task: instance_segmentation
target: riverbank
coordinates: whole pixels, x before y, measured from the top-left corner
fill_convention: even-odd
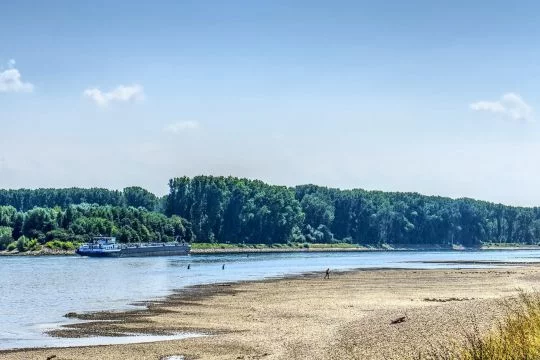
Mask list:
[[[459,251],[482,250],[540,250],[540,246],[536,245],[509,244],[497,243],[489,243],[477,248],[467,248],[460,246],[431,246],[410,244],[405,247],[384,244],[378,247],[368,246],[364,246],[356,244],[342,243],[313,243],[279,244],[270,245],[258,244],[241,245],[220,243],[192,243],[192,245],[190,253],[195,255],[204,254],[238,254],[261,253],[315,252],[355,252],[378,251]],[[76,255],[75,250],[53,249],[42,245],[40,250],[20,252],[16,250],[9,251],[5,250],[0,252],[0,256],[33,256]]]
[[[307,244],[303,246],[297,244],[293,246],[281,245],[262,245],[238,246],[227,244],[215,244],[197,243],[192,246],[190,253],[194,255],[207,254],[222,254],[277,253],[302,252],[356,252],[379,251],[456,251],[479,250],[540,250],[539,246],[528,245],[520,246],[494,246],[489,245],[478,248],[448,247],[417,245],[413,245],[404,247],[385,245],[378,247],[370,247],[358,245],[344,244]],[[52,256],[57,255],[61,256],[72,255],[76,255],[75,250],[70,250],[50,249],[42,246],[42,250],[21,252],[16,250],[12,251],[0,251],[0,256]]]
[[[470,270],[372,270],[331,273],[330,280],[324,280],[322,273],[310,274],[283,279],[199,286],[178,291],[161,301],[148,303],[148,310],[117,313],[99,313],[84,316],[88,320],[110,320],[105,322],[96,321],[65,328],[53,334],[59,336],[114,335],[129,333],[167,334],[177,332],[200,332],[211,336],[153,343],[54,349],[43,349],[0,352],[0,360],[43,359],[56,354],[56,360],[79,359],[160,359],[170,355],[181,355],[191,359],[409,359],[419,351],[441,342],[446,343],[460,340],[465,330],[477,324],[483,332],[491,327],[502,310],[498,305],[500,299],[516,294],[518,288],[532,290],[540,279],[540,266],[531,265],[508,269]],[[404,322],[396,324],[390,322],[404,316]]]
[[[540,250],[540,246],[538,245],[515,244],[514,244],[488,244],[481,246],[480,249],[485,250]]]
[[[263,247],[226,247],[222,248],[219,247],[192,249],[189,254],[196,255],[229,254],[271,253],[280,253],[303,252],[348,252],[379,251],[389,251],[389,249],[382,248],[346,247],[295,248]],[[61,256],[69,255],[74,256],[76,254],[74,250],[42,250],[36,251],[29,251],[25,252],[11,251],[0,251],[0,256],[52,256],[56,255]]]
[[[51,249],[44,247],[42,249],[35,251],[30,251],[20,252],[16,250],[12,251],[0,251],[0,256],[71,256],[75,255],[75,250],[71,250]]]

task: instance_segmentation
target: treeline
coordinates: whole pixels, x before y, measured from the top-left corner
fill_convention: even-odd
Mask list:
[[[59,207],[51,208],[45,208],[37,207],[25,212],[19,211],[12,206],[0,206],[0,250],[4,250],[10,246],[15,247],[14,242],[19,242],[21,247],[25,250],[34,245],[57,244],[69,243],[73,244],[89,241],[93,236],[102,235],[109,235],[116,236],[119,242],[167,242],[174,241],[176,237],[189,241],[193,240],[193,235],[189,222],[177,216],[168,217],[158,212],[149,211],[143,207],[138,208],[125,206],[97,205],[82,204],[80,205],[69,205],[65,210]]]
[[[304,216],[299,201],[295,199],[295,193],[286,187],[269,185],[259,181],[233,178],[199,176],[191,179],[186,177],[172,179],[169,183],[170,192],[165,201],[165,211],[168,216],[177,215],[188,220],[198,241],[205,242],[221,242],[266,244],[305,241],[301,237],[300,230],[304,220]]]
[[[291,188],[269,185],[260,181],[232,178],[199,176],[194,178],[181,177],[169,181],[170,192],[165,201],[165,211],[168,216],[175,214],[188,220],[198,241],[215,241],[237,243],[264,243],[309,242],[324,243],[341,242],[377,246],[385,244],[402,246],[416,245],[448,247],[454,245],[475,247],[487,242],[535,244],[540,242],[540,209],[508,206],[469,199],[454,199],[410,193],[396,193],[359,190],[344,190],[308,185]]]
[[[50,208],[57,207],[66,208],[70,205],[81,204],[85,203],[89,204],[119,206],[124,206],[143,207],[149,210],[159,210],[159,199],[152,193],[140,187],[127,187],[122,191],[94,188],[87,189],[79,188],[53,189],[40,189],[32,190],[28,189],[8,190],[0,190],[0,205],[14,207],[16,210],[24,212],[32,209],[36,207]]]
[[[453,245],[475,247],[487,242],[534,244],[540,243],[540,208],[515,207],[468,199],[454,199],[410,193],[397,193],[360,190],[342,190],[310,185],[303,185],[292,188],[267,184],[260,181],[225,177],[200,176],[192,178],[185,177],[170,179],[169,194],[161,199],[139,187],[132,187],[119,191],[100,189],[77,189],[0,190],[0,243],[14,242],[21,237],[35,239],[38,245],[53,241],[87,241],[92,235],[111,234],[123,242],[169,241],[178,236],[189,241],[241,244],[329,243],[342,242],[373,246],[391,245],[400,246],[416,245],[449,247]]]

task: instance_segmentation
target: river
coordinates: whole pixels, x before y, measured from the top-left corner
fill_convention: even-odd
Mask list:
[[[155,338],[133,337],[129,339],[94,338],[90,339],[56,339],[48,336],[43,332],[70,322],[62,316],[69,312],[82,312],[104,310],[121,310],[135,308],[132,303],[166,296],[174,289],[179,289],[190,285],[260,279],[316,271],[323,273],[325,269],[340,270],[364,268],[410,268],[425,269],[430,268],[483,267],[496,266],[496,262],[539,262],[540,256],[538,250],[486,250],[478,251],[329,252],[316,253],[308,252],[260,254],[198,255],[171,257],[103,259],[73,256],[45,257],[0,257],[0,349],[33,347],[66,346],[159,340]],[[487,261],[495,264],[470,264],[444,263],[450,261]]]

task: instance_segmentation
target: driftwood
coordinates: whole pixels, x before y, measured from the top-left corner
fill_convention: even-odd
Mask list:
[[[407,320],[407,316],[404,316],[397,318],[391,321],[391,324],[397,324],[405,322]]]
[[[54,355],[50,355],[52,356],[49,356],[45,359],[47,360],[51,360],[56,358],[58,356]]]

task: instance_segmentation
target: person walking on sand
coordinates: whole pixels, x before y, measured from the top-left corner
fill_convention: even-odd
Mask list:
[[[327,268],[325,274],[324,279],[329,279],[330,270],[331,269]]]

